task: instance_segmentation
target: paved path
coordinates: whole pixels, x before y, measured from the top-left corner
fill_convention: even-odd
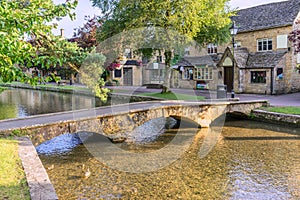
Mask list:
[[[268,100],[272,106],[300,106],[300,92],[291,94],[275,95],[268,95],[246,94],[235,94],[235,97],[239,98],[241,101],[254,100]],[[173,91],[178,93],[187,94],[193,95],[204,96],[208,99],[215,99],[216,97],[216,91],[199,90],[187,89],[170,89]],[[134,94],[148,93],[155,92],[159,92],[162,90],[160,89],[146,89],[146,87],[141,87],[123,86],[120,86],[116,87],[111,87],[117,90],[127,91],[127,93]],[[230,97],[230,94],[228,94],[227,97]]]
[[[4,120],[0,120],[0,131],[12,129],[16,129],[24,127],[35,126],[39,126],[45,124],[50,124],[65,121],[74,120],[98,116],[105,116],[110,115],[116,113],[120,114],[123,113],[128,113],[128,111],[142,110],[160,106],[166,106],[182,104],[183,103],[188,104],[188,102],[162,101],[154,101],[152,102],[141,102],[129,104],[117,105],[104,107],[100,107],[91,109],[86,109],[74,111],[61,112],[57,113],[38,115],[36,115],[24,118],[12,119]],[[198,102],[198,104],[208,104],[208,102]],[[190,104],[195,104],[194,102]]]

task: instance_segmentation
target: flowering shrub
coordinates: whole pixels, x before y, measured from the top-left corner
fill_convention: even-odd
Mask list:
[[[116,69],[120,68],[121,64],[120,66],[120,63],[116,62],[112,62],[107,68],[107,70],[112,71]]]
[[[142,67],[143,65],[142,61],[140,60],[137,61],[138,65],[138,66]]]

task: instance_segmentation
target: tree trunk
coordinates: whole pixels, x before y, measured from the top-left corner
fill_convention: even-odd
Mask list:
[[[170,64],[171,64],[172,52],[170,50],[166,50],[164,54],[165,56],[165,70],[164,81],[163,88],[161,93],[166,93],[171,91],[170,88],[171,75],[171,71]]]

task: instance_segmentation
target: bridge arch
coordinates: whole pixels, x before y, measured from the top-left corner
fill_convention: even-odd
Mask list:
[[[57,116],[60,120],[49,122],[47,118],[49,116],[39,116],[21,120],[21,125],[17,126],[18,120],[12,120],[0,122],[0,127],[10,127],[9,124],[13,124],[13,128],[8,128],[4,130],[0,128],[0,135],[8,135],[15,132],[19,135],[27,135],[31,138],[34,145],[38,145],[44,141],[48,140],[65,133],[73,133],[84,130],[90,132],[102,133],[106,136],[109,136],[130,131],[150,120],[161,117],[178,117],[191,120],[198,124],[203,128],[209,127],[212,122],[213,122],[225,113],[245,113],[246,115],[250,115],[252,110],[264,106],[269,105],[267,101],[224,102],[223,102],[171,102],[159,102],[157,107],[153,107],[154,102],[144,102],[144,104],[149,106],[143,106],[143,103],[138,103],[137,109],[128,110],[128,109],[115,113],[103,113],[93,117],[87,117],[78,119],[74,119],[73,113],[68,112],[64,113],[58,113]],[[50,118],[54,119],[56,114],[52,114]],[[61,121],[63,115],[66,120]],[[39,125],[40,121],[44,121],[45,122]],[[132,108],[136,104],[130,104]],[[23,124],[31,124],[25,126]]]

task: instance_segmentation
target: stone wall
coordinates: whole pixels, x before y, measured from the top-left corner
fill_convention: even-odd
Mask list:
[[[120,85],[124,85],[124,76],[123,72],[124,68],[132,68],[132,86],[140,86],[144,83],[142,83],[143,79],[142,81],[143,74],[142,71],[142,67],[134,65],[127,65],[122,68],[121,73],[122,74],[120,78],[118,78],[114,77],[114,74],[113,77],[113,79],[118,80]],[[112,73],[114,73],[113,71]]]
[[[286,76],[285,82],[286,80],[285,84],[287,89],[286,89],[285,93],[292,92],[296,92],[300,91],[300,74],[299,70],[296,69],[297,62],[297,58],[295,55],[291,54],[289,54],[287,58],[287,60],[286,69],[288,69],[284,72],[285,78]]]
[[[102,134],[111,138],[115,138],[126,137],[126,133],[130,132],[137,127],[150,120],[162,117],[170,117],[181,118],[181,117],[192,120],[204,128],[209,127],[213,121],[228,112],[236,112],[248,114],[254,109],[267,105],[267,101],[252,101],[248,102],[227,102],[205,103],[183,103],[172,105],[154,105],[149,108],[145,108],[120,112],[108,113],[97,116],[68,120],[39,125],[39,124],[11,130],[4,130],[0,132],[0,135],[8,135],[12,134],[17,135],[28,135],[32,141],[34,145],[38,145],[43,142],[51,139],[65,133],[74,133],[83,131],[88,132],[94,132]]]
[[[271,92],[270,84],[271,82],[271,69],[246,69],[242,71],[245,73],[245,77],[244,92],[247,93],[264,94],[270,94]],[[253,71],[266,71],[266,83],[251,83],[251,72],[255,72]]]
[[[274,51],[280,50],[281,49],[277,49],[277,36],[280,35],[288,35],[292,30],[292,26],[285,26],[287,27],[282,27],[269,29],[256,31],[251,32],[239,33],[236,35],[235,39],[237,42],[241,42],[241,46],[243,47],[247,47],[250,53],[251,52],[257,52],[257,39],[270,38],[272,38],[273,50]]]
[[[300,91],[300,73],[295,69],[296,63],[296,57],[291,49],[286,55],[285,59],[276,67],[274,71],[274,86],[273,93],[278,94]],[[272,51],[277,51],[288,50],[287,48],[283,49],[277,49],[277,35],[287,35],[294,29],[290,24],[289,26],[260,30],[250,32],[238,33],[235,37],[235,41],[240,42],[242,47],[246,47],[250,52],[257,52],[257,39],[268,38],[272,38],[272,42],[273,46]],[[245,79],[245,86],[243,92],[248,93],[255,93],[264,94],[267,90],[267,94],[271,94],[270,87],[270,80],[267,80],[267,84],[251,84],[249,75],[246,74],[250,72],[249,71],[244,75]],[[283,68],[283,76],[284,76],[283,80],[276,80],[276,68],[279,67]],[[229,43],[218,47],[219,52],[221,52],[228,46],[233,45]],[[270,72],[268,72],[268,79],[270,78]],[[288,41],[288,47],[292,46]],[[235,80],[238,80],[238,77],[235,77]],[[259,90],[256,93],[256,87]],[[237,88],[237,85],[234,86]],[[237,74],[234,75],[237,76]]]
[[[254,110],[251,115],[254,119],[258,119],[263,121],[276,123],[277,124],[290,125],[298,127],[300,127],[300,116],[298,115],[294,115],[278,113],[271,112],[267,111],[259,110]]]

